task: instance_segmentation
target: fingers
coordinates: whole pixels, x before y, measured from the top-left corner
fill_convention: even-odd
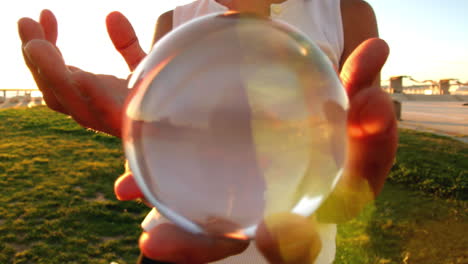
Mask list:
[[[63,59],[52,44],[47,41],[35,39],[35,40],[30,41],[25,45],[24,49],[30,61],[40,70],[43,75],[48,77],[47,80],[52,84],[56,86],[68,85],[70,80],[69,77],[69,72],[67,68]]]
[[[248,246],[248,242],[222,239],[216,239],[190,233],[183,230],[171,223],[165,223],[157,226],[148,232],[145,232],[141,235],[139,243],[141,251],[146,257],[160,261],[164,261],[174,263],[205,263],[215,261],[233,255],[241,253]],[[119,200],[131,200],[144,197],[143,196],[134,179],[131,173],[128,172],[123,175],[115,182],[114,189],[116,195]]]
[[[44,99],[47,103],[48,107],[55,111],[62,112],[60,113],[68,114],[68,112],[58,100],[55,96],[53,92],[50,88],[47,82],[41,74],[38,67],[31,61],[29,54],[26,54],[24,47],[26,46],[26,44],[33,40],[46,40],[46,35],[43,28],[40,24],[33,20],[29,18],[23,18],[18,21],[18,29],[20,38],[22,42],[23,50],[23,55],[26,63],[38,87],[41,91]]]
[[[34,39],[45,39],[45,34],[40,24],[33,20],[29,18],[21,18],[18,22],[18,30],[20,38],[23,44],[23,46],[28,42]]]
[[[386,132],[395,125],[396,121],[393,107],[393,103],[389,95],[384,92],[380,89],[367,89],[356,94],[350,101],[350,110],[348,116],[348,135],[353,139],[360,139],[379,136],[386,136]]]
[[[43,97],[49,108],[55,111],[60,112],[65,114],[69,114],[68,110],[63,106],[55,95],[53,91],[50,86],[50,84],[46,78],[43,74],[43,69],[41,69],[41,65],[45,65],[49,64],[43,60],[47,60],[47,57],[37,55],[42,52],[39,47],[38,42],[46,42],[42,40],[37,39],[26,42],[28,43],[23,49],[24,58],[27,65],[30,70],[37,85],[39,89],[42,93]],[[57,56],[57,51],[54,47],[53,50],[48,51],[54,55],[51,59],[59,61],[52,64],[57,65],[63,64],[61,56]],[[41,61],[39,62],[34,61],[37,57],[41,57]],[[63,75],[67,73],[62,71]]]
[[[58,34],[58,26],[57,21],[53,13],[49,10],[43,10],[40,15],[39,23],[40,23],[44,31],[44,35],[46,40],[47,40],[53,44],[56,45],[57,38]]]
[[[263,223],[259,225],[256,235],[256,246],[270,263],[281,264],[313,264],[321,249],[321,241],[317,229],[315,221],[293,213],[284,213],[270,216],[265,219]]]
[[[397,142],[397,126],[392,102],[389,96],[375,83],[388,56],[389,52],[388,46],[383,40],[375,38],[363,42],[349,57],[342,68],[341,77],[350,98],[350,108],[348,116],[348,158],[345,170],[344,180],[350,186],[365,186],[358,181],[365,179],[375,195],[379,193],[391,167],[396,154]]]
[[[351,107],[348,120],[348,158],[346,168],[349,179],[356,179],[360,176],[367,180],[375,196],[380,192],[387,176],[393,164],[397,149],[398,137],[397,125],[392,102],[390,96],[380,89],[368,89],[356,94],[351,100]]]
[[[60,105],[79,123],[83,126],[90,127],[89,120],[95,120],[94,116],[90,109],[86,103],[86,99],[82,97],[80,93],[73,84],[70,73],[57,49],[49,42],[45,40],[36,40],[38,39],[27,42],[29,43],[23,48],[30,62],[34,65],[40,75],[40,77],[47,88],[40,90],[45,92],[47,96],[47,100],[51,101]],[[66,105],[61,104],[60,102],[66,102]]]
[[[235,255],[240,253],[246,249],[248,245],[248,241],[241,241],[222,239],[215,239],[204,236],[191,234],[170,223],[164,223],[154,228],[150,231],[142,234],[139,241],[140,249],[144,255],[151,259],[175,263],[207,263],[225,258],[229,256]]]
[[[385,41],[375,38],[363,42],[362,44],[358,46],[348,58],[344,64],[341,72],[340,77],[347,92],[349,97],[352,98],[356,93],[365,88],[370,87],[379,75],[382,68],[389,54],[389,48]]]
[[[339,223],[347,221],[357,216],[367,204],[373,200],[381,191],[388,174],[393,164],[397,149],[398,137],[397,125],[393,109],[393,104],[388,94],[377,87],[363,87],[367,89],[360,89],[350,100],[350,108],[348,116],[348,139],[347,158],[343,176],[334,191],[321,206],[316,213],[318,221],[326,223]]]
[[[53,13],[49,10],[43,10],[40,15],[39,23],[29,18],[23,18],[18,21],[19,34],[23,44],[34,39],[44,39],[50,42],[55,45],[57,40],[58,32],[58,26],[57,21]]]
[[[114,185],[114,191],[118,199],[124,201],[132,200],[140,198],[144,197],[143,196],[133,177],[134,176],[130,173],[125,173],[125,174],[119,177],[116,181]]]
[[[115,47],[123,57],[128,65],[131,71],[133,71],[141,61],[146,55],[146,54],[142,49],[139,43],[138,39],[132,26],[125,16],[118,12],[112,12],[106,17],[106,22],[108,33]]]

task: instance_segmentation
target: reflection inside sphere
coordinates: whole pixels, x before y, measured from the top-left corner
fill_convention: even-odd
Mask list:
[[[317,46],[292,27],[277,21],[246,14],[228,13],[205,16],[178,28],[161,39],[133,74],[130,85],[134,90],[125,112],[123,136],[125,151],[135,178],[146,198],[162,214],[180,226],[192,232],[239,239],[252,238],[257,224],[270,215],[287,212],[308,216],[316,210],[334,187],[341,174],[346,148],[346,119],[348,104],[346,94],[330,62]]]

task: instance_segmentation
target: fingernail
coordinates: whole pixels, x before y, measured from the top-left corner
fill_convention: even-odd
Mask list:
[[[29,42],[25,44],[22,47],[23,52],[27,58],[29,62],[33,63],[32,62],[31,55],[29,50],[28,47]]]
[[[30,63],[34,68],[35,66],[36,72],[40,73],[40,69],[35,65],[37,65],[33,55],[31,51],[31,41],[27,43],[26,44],[23,48],[24,53],[27,58],[28,63]]]
[[[142,229],[146,232],[148,232],[155,227],[163,223],[165,223],[170,222],[167,220],[159,214],[159,213],[154,207],[148,214],[142,222],[141,225]]]

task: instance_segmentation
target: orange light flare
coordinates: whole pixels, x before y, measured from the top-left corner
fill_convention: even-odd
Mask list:
[[[243,241],[247,241],[250,239],[247,236],[239,232],[230,232],[232,233],[227,233],[223,235],[225,237],[231,239],[239,240]]]
[[[229,10],[225,12],[221,15],[224,16],[229,16],[234,14],[238,14],[240,12],[233,10]]]

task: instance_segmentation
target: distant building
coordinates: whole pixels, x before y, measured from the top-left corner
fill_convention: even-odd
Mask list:
[[[387,85],[382,85],[382,89],[389,93],[417,94],[424,94],[428,95],[435,94],[439,95],[450,94],[457,89],[455,86],[461,86],[457,84],[453,84],[454,80],[460,83],[455,79],[443,79],[437,82],[432,80],[418,81],[409,76],[393,76],[388,80],[389,84]],[[406,85],[403,81],[407,79],[410,83],[410,86],[406,81]]]

